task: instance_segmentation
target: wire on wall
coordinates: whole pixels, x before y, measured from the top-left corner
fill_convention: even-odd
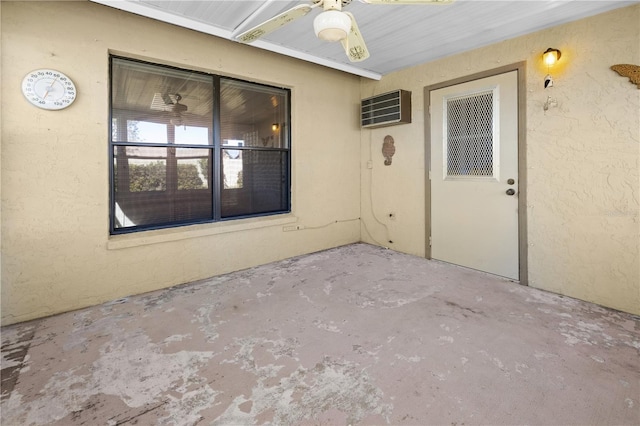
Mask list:
[[[394,242],[390,239],[389,230],[387,224],[382,222],[377,216],[374,209],[373,184],[373,166],[369,169],[370,173],[369,192],[370,208],[371,214],[376,222],[384,227],[386,236],[386,240],[388,244],[392,244]],[[373,150],[372,148],[373,142],[372,132],[369,132],[369,155],[368,164],[373,164],[372,154]],[[386,248],[386,244],[382,244],[376,240],[368,229],[365,222],[363,220],[362,222],[367,233],[375,243]]]
[[[327,223],[323,225],[313,226],[306,226],[303,228],[304,230],[309,229],[321,229],[337,223],[342,223],[356,221],[360,220],[362,218],[352,218],[354,219],[349,219],[335,220]]]

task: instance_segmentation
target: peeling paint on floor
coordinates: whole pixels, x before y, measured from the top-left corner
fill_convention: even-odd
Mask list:
[[[526,287],[489,275],[364,244],[354,244],[110,303],[2,329],[2,425],[89,425],[156,424],[160,425],[299,424],[333,425],[380,424],[605,424],[634,425],[640,418],[640,318]]]

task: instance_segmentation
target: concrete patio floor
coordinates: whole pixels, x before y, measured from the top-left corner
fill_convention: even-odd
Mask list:
[[[354,244],[47,318],[2,328],[2,425],[202,425],[291,424],[336,425],[344,424],[473,425],[640,425],[640,318],[523,286],[498,277],[365,244]]]

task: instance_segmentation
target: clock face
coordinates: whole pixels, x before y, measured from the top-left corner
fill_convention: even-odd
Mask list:
[[[76,89],[74,84],[71,79],[61,72],[49,69],[39,69],[28,73],[24,78],[22,84],[22,91],[26,99],[35,106],[45,109],[52,110],[57,110],[65,108],[71,105],[76,97]]]

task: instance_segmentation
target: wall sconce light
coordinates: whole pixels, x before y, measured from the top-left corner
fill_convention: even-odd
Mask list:
[[[278,131],[280,126],[279,123],[274,123],[271,125],[272,131]]]
[[[552,48],[548,48],[543,54],[543,58],[544,62],[548,67],[552,66],[560,59],[561,55],[561,51],[557,49]]]
[[[553,87],[553,79],[550,73],[550,68],[558,61],[561,56],[561,51],[557,49],[552,48],[548,48],[542,55],[543,61],[547,66],[548,72],[544,79],[544,88]]]

